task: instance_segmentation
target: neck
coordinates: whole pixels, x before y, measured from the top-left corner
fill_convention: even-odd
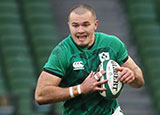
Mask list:
[[[91,38],[93,38],[90,44],[87,44],[89,45],[85,48],[90,49],[93,47],[93,46],[95,42],[95,35],[93,35],[93,37]]]

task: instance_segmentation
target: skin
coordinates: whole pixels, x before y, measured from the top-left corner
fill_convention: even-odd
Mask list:
[[[54,75],[48,73],[44,71],[43,71],[40,76],[38,80],[38,81],[35,94],[35,100],[36,100],[38,104],[49,104],[59,102],[70,99],[71,98],[69,94],[69,88],[62,88],[58,86],[62,79]],[[97,86],[103,84],[107,82],[107,80],[101,81],[102,82],[97,82],[97,81],[93,75],[93,73],[92,71],[82,83],[80,87],[81,89],[82,94],[86,94],[90,93],[94,91],[103,91],[107,89],[105,88],[101,88]],[[105,71],[101,71],[101,72],[104,76],[105,72]],[[100,78],[99,74],[96,75]]]
[[[88,48],[92,45],[93,45],[95,38],[94,33],[98,26],[98,20],[95,20],[95,19],[89,11],[86,12],[80,15],[74,12],[70,13],[68,25],[74,41],[77,45],[81,47]],[[35,100],[36,100],[38,104],[49,104],[59,102],[70,99],[71,98],[69,94],[69,88],[62,88],[58,86],[62,79],[54,75],[48,73],[44,71],[43,70],[39,77],[35,93]],[[132,87],[134,88],[138,88],[144,85],[144,81],[141,69],[137,66],[133,60],[129,57],[129,58],[121,67],[117,68],[116,69],[122,73],[116,78],[126,84],[128,84]],[[91,72],[86,78],[80,85],[81,90],[82,94],[87,94],[96,91],[105,91],[106,89],[107,88],[102,88],[98,87],[98,86],[107,82],[107,80],[101,81],[97,81],[94,76],[93,72],[91,70]],[[105,73],[105,71],[101,70],[102,75],[106,74]],[[101,77],[97,72],[96,75],[97,75],[99,79]]]
[[[144,80],[143,75],[141,70],[136,64],[130,56],[129,58],[121,67],[117,68],[116,69],[116,70],[121,71],[121,72],[117,79],[126,84],[130,84],[129,85],[134,88],[139,88],[143,86],[144,84]]]
[[[95,35],[94,33],[98,26],[98,20],[95,20],[90,12],[89,11],[83,14],[80,14],[80,15],[73,12],[70,15],[68,24],[69,26],[70,31],[72,35],[72,37],[75,43],[79,46],[83,47],[88,48],[93,44],[95,39]]]

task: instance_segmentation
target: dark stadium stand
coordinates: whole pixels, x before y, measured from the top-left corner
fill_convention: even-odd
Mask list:
[[[54,20],[54,16],[51,7],[50,0],[41,0],[41,2],[38,0],[30,1],[32,0],[19,0],[19,4],[21,7],[20,9],[23,14],[22,15],[24,25],[28,42],[29,43],[34,57],[33,59],[35,64],[37,68],[37,77],[38,77],[41,71],[43,66],[47,60],[52,50],[58,42],[60,40],[55,25]],[[40,112],[42,112],[42,111],[47,114],[47,112],[50,112],[50,106],[52,110],[52,113],[50,114],[56,114],[55,107],[54,109],[55,104],[52,105],[50,105],[44,106],[46,107],[36,105],[35,109]]]
[[[37,115],[35,114],[37,113],[32,110],[33,96],[33,90],[35,86],[36,75],[35,74],[29,47],[27,43],[27,40],[24,32],[24,28],[22,23],[21,22],[21,18],[19,13],[19,9],[18,5],[16,1],[11,1],[1,0],[0,3],[0,43],[2,55],[5,66],[6,67],[2,70],[5,70],[6,77],[8,78],[8,82],[10,87],[10,91],[9,93],[16,96],[17,97],[18,107],[17,115],[33,115],[31,114]]]
[[[160,0],[156,0],[155,4],[156,2],[156,12],[158,17],[159,25],[160,23],[160,10],[159,3],[160,5]]]
[[[159,4],[158,5],[159,0],[139,0],[131,1],[123,0],[126,5],[126,8],[128,12],[128,17],[131,23],[132,31],[133,29],[132,33],[136,40],[134,40],[137,45],[137,46],[139,49],[139,53],[141,57],[142,63],[144,70],[145,79],[148,87],[149,90],[150,88],[150,92],[156,108],[157,108],[158,113],[160,114],[160,102],[158,98],[159,96],[160,98],[160,92],[159,87],[157,90],[157,86],[158,88],[160,83],[160,78],[158,77],[160,73],[159,69],[157,68],[160,68],[160,60],[159,62],[160,56],[160,25],[158,21],[159,13],[159,12],[155,10],[158,10]]]
[[[2,73],[2,65],[0,60],[0,96],[6,94],[7,94],[7,89],[5,85],[5,82],[4,77]]]
[[[147,22],[147,21],[151,21],[156,20],[156,12],[154,10],[154,2],[150,1],[147,3],[147,0],[146,3],[141,2],[141,0],[137,1],[139,2],[132,2],[129,4],[128,2],[127,7],[130,9],[128,13],[130,14],[130,18],[132,22],[132,23],[136,24],[135,23],[139,24],[137,23],[142,23],[140,24]]]
[[[4,71],[8,80],[6,81],[9,85],[9,93],[17,97],[18,107],[17,115],[42,115],[46,114],[49,110],[50,106],[46,105],[47,106],[39,106],[35,103],[34,98],[34,94],[35,84],[41,70],[50,53],[54,46],[58,41],[58,36],[55,29],[53,22],[51,9],[49,9],[49,1],[41,1],[41,2],[34,0],[35,1],[26,0],[20,1],[22,0],[15,0],[11,1],[1,0],[0,3],[0,43],[2,55],[5,67]],[[0,94],[4,94],[6,90],[2,86],[2,84]],[[0,82],[3,83],[1,78]]]
[[[41,2],[40,2],[37,0],[33,1],[29,0],[21,0],[23,1],[21,5],[23,6],[23,10],[22,8],[24,14],[26,27],[28,31],[27,35],[28,33],[30,44],[32,45],[32,49],[35,55],[35,57],[39,73],[41,71],[44,64],[54,46],[58,43],[59,39],[57,32],[56,34],[56,29],[54,26],[53,16],[49,0],[41,0]]]

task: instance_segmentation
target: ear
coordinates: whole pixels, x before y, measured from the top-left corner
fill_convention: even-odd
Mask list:
[[[68,20],[68,26],[70,22]]]
[[[95,31],[97,29],[99,21],[97,19],[95,22]]]
[[[70,29],[70,22],[68,20],[68,26]]]

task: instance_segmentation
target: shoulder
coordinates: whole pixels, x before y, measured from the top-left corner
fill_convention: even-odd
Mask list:
[[[96,32],[95,34],[96,38],[99,42],[99,43],[106,44],[107,42],[108,45],[111,44],[109,45],[114,44],[123,44],[123,43],[118,37],[114,35],[110,35],[105,33],[100,32]]]
[[[67,52],[69,50],[71,42],[72,42],[70,38],[70,36],[67,37],[63,40],[53,49],[52,54],[56,53],[54,54],[58,55],[56,54]]]

